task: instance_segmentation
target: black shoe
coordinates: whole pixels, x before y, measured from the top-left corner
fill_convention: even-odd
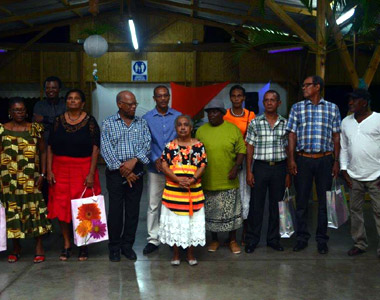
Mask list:
[[[270,242],[272,243],[267,243],[267,246],[272,248],[273,249],[277,251],[284,251],[284,249],[282,245],[278,242]]]
[[[124,248],[126,249],[122,249],[121,252],[127,259],[132,260],[136,260],[137,258],[136,254],[132,248]]]
[[[297,241],[297,244],[294,246],[293,251],[298,252],[304,249],[308,246],[308,243],[303,241]]]
[[[143,252],[143,254],[146,255],[151,253],[157,250],[158,248],[159,247],[151,243],[149,243],[144,247]]]
[[[348,256],[355,256],[365,253],[365,251],[359,248],[354,246],[353,248],[352,248],[347,252]]]
[[[120,251],[110,251],[109,254],[109,258],[111,262],[119,262],[121,258],[120,257]]]
[[[318,243],[317,247],[319,254],[327,254],[328,252],[328,248],[327,243]]]
[[[253,253],[257,245],[252,243],[247,243],[249,244],[246,244],[245,248],[245,252],[248,253]]]

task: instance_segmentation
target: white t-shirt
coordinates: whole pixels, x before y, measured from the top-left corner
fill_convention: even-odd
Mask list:
[[[354,118],[354,114],[350,115],[343,119],[341,126],[341,141],[340,164],[342,170],[346,170],[351,178],[361,181],[373,181],[380,177],[380,114],[375,112],[374,112],[360,123]]]

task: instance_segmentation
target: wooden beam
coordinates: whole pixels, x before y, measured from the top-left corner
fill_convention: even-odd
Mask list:
[[[252,16],[253,11],[257,6],[257,0],[251,0],[250,2],[250,6],[247,13],[247,16]],[[246,18],[243,22],[243,24],[245,24],[247,20]]]
[[[380,45],[378,45],[375,50],[372,57],[364,76],[364,80],[368,87],[369,87],[371,83],[379,65],[380,61]]]
[[[26,28],[12,31],[8,30],[0,32],[0,38],[25,34],[37,31],[41,31],[52,27],[58,27],[70,25],[85,22],[90,20],[94,20],[92,14],[91,16],[87,16],[82,18],[72,18],[52,23],[37,25],[32,28]],[[97,18],[102,18],[114,16],[118,15],[114,12],[106,12],[98,15]]]
[[[73,9],[69,9],[78,16],[80,17],[84,16],[78,11]],[[61,1],[66,7],[70,7],[71,6],[68,2],[67,0],[61,0]]]
[[[197,7],[193,5],[191,5],[180,3],[163,0],[143,0],[143,2],[148,2],[180,8],[191,10],[193,10],[197,12],[200,12],[227,17],[238,20],[242,21],[247,20],[254,22],[279,26],[281,26],[281,23],[276,21],[269,20],[262,17],[245,16],[233,13],[206,8],[201,7]]]
[[[42,37],[48,33],[52,28],[48,28],[50,29],[46,29],[38,34],[26,43],[18,48],[15,52],[11,53],[10,54],[7,59],[4,60],[0,65],[0,69],[12,62],[18,55],[27,49]]]
[[[265,0],[265,4],[282,20],[285,25],[286,25],[302,39],[307,45],[310,49],[316,52],[317,51],[317,47],[316,43],[312,37],[311,37],[289,16],[287,14],[279,5],[272,0]]]
[[[357,89],[359,82],[359,78],[349,52],[344,39],[343,35],[340,30],[339,26],[337,24],[334,16],[330,6],[328,4],[326,7],[326,14],[327,18],[332,30],[336,45],[340,54],[343,64],[349,75],[352,87]]]
[[[214,21],[196,18],[192,18],[188,16],[182,14],[155,10],[151,10],[147,9],[149,10],[143,10],[139,12],[138,13],[138,14],[145,15],[149,14],[150,15],[165,17],[169,18],[170,17],[175,17],[176,19],[195,24],[205,25],[224,29],[227,31],[240,31],[245,33],[249,33],[247,29],[240,26],[229,25],[227,24],[221,23]]]
[[[314,16],[314,18],[317,14],[317,11],[313,9],[311,14],[308,9],[304,7],[299,6],[295,6],[282,4],[278,4],[284,11],[294,13],[310,16]],[[227,0],[228,2],[237,3],[243,3],[249,5],[251,5],[252,2],[256,8],[259,6],[259,0]]]
[[[0,11],[4,12],[5,13],[10,16],[14,16],[16,15],[9,10],[1,6],[0,7]],[[33,27],[33,24],[30,23],[24,20],[19,21],[21,22],[29,27]]]
[[[327,42],[326,35],[326,8],[327,4],[326,0],[318,0],[317,4],[317,8],[316,31],[317,46],[316,63],[316,75],[320,76],[323,79],[325,79],[326,55],[326,40]]]
[[[141,45],[146,44],[144,43],[148,41],[152,38],[166,29],[178,21],[174,18],[170,18],[168,21],[160,26],[157,27],[150,31],[145,33],[140,42]]]
[[[7,17],[9,18],[0,19],[0,24],[8,23],[18,21],[41,17],[43,16],[50,15],[63,12],[70,11],[74,9],[84,8],[89,7],[89,3],[85,3],[81,4],[73,5],[69,7],[67,7],[57,8],[43,11],[35,12],[30,13],[22,15]],[[116,2],[116,0],[99,0],[99,5],[107,4],[112,2]]]
[[[201,43],[197,45],[190,43],[186,43],[180,44],[175,43],[171,44],[147,44],[142,46],[140,52],[191,52],[195,51],[204,52],[229,52],[233,51],[233,45],[230,43]],[[74,43],[55,43],[43,44],[37,43],[28,47],[28,51],[39,52],[78,52],[83,51],[83,45]],[[135,52],[131,43],[108,43],[108,52]],[[19,43],[0,43],[0,48],[13,49],[17,49],[23,45]]]

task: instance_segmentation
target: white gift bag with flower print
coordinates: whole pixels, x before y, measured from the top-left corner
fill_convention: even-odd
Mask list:
[[[7,238],[6,221],[6,216],[5,209],[0,200],[0,251],[5,251],[7,248]]]
[[[82,246],[90,244],[108,240],[108,230],[106,216],[105,204],[103,195],[99,195],[95,196],[94,191],[92,197],[82,198],[87,188],[86,187],[80,198],[71,200],[72,217],[74,240],[75,245]]]

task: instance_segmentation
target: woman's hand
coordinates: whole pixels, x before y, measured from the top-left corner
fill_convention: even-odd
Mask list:
[[[89,173],[86,178],[84,184],[85,186],[86,184],[87,188],[93,188],[94,182],[94,174]]]
[[[42,186],[44,178],[44,177],[40,175],[38,179],[35,183],[35,187],[37,187],[40,191],[42,190]]]
[[[181,187],[186,188],[186,189],[190,187],[190,182],[189,178],[183,177],[179,177],[178,179],[178,183]]]
[[[229,180],[233,180],[237,177],[239,169],[239,166],[238,165],[234,165],[230,171],[228,177]]]
[[[48,170],[47,175],[47,180],[50,186],[51,185],[52,185],[56,183],[55,177],[53,172],[50,171],[50,173]]]

